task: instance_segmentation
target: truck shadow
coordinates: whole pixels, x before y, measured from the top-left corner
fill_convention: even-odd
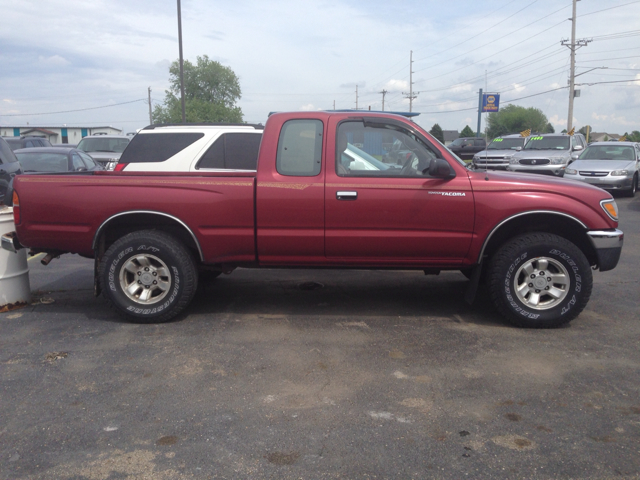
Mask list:
[[[303,316],[334,317],[340,322],[349,317],[361,321],[366,318],[417,319],[424,321],[435,320],[503,327],[507,324],[492,306],[485,289],[480,287],[475,303],[470,306],[463,301],[468,282],[460,272],[443,272],[438,276],[425,276],[422,271],[304,270],[288,270],[266,269],[257,270],[239,269],[228,276],[224,275],[214,281],[202,284],[186,315],[226,314],[232,315],[284,316],[289,317]]]

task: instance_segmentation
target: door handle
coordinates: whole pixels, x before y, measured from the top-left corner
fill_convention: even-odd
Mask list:
[[[337,191],[336,196],[337,200],[356,200],[358,195],[358,193],[354,191]]]

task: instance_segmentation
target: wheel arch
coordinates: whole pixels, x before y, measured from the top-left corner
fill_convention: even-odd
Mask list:
[[[157,230],[173,235],[187,246],[201,262],[204,260],[202,250],[199,242],[193,231],[182,221],[176,217],[162,212],[141,210],[135,211],[121,212],[110,217],[101,224],[94,236],[92,247],[99,258],[106,249],[119,238],[131,232],[143,230]]]
[[[504,220],[493,229],[485,241],[478,257],[478,263],[486,256],[491,257],[507,240],[521,234],[531,232],[541,232],[552,233],[563,237],[575,244],[585,255],[591,265],[596,265],[598,261],[597,253],[587,234],[587,227],[582,221],[566,213],[551,211],[531,211],[517,214]]]

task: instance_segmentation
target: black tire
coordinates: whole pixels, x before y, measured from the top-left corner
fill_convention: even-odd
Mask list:
[[[580,314],[588,302],[592,289],[592,272],[588,261],[582,251],[571,242],[557,235],[546,233],[530,233],[513,238],[501,247],[492,258],[489,268],[489,287],[491,299],[500,313],[514,326],[529,328],[554,328],[566,324]]]
[[[185,246],[173,237],[165,233],[152,230],[145,230],[127,234],[111,245],[104,255],[100,264],[99,279],[101,283],[103,296],[110,307],[127,319],[135,323],[159,323],[169,321],[187,307],[196,292],[198,281],[198,273],[193,257]]]
[[[625,190],[625,195],[629,197],[634,197],[636,193],[638,186],[638,176],[637,174],[633,177],[632,181],[632,185],[630,189],[626,191]]]

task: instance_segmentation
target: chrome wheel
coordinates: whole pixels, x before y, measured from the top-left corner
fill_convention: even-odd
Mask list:
[[[171,287],[172,279],[169,269],[163,261],[154,255],[144,254],[131,257],[121,266],[119,277],[120,287],[127,297],[136,303],[146,305],[153,304],[162,300],[168,293]]]
[[[546,257],[538,257],[527,261],[519,268],[514,278],[514,289],[520,301],[529,308],[537,310],[545,310],[555,307],[564,300],[568,293],[570,284],[569,273],[561,263],[554,259]]]

